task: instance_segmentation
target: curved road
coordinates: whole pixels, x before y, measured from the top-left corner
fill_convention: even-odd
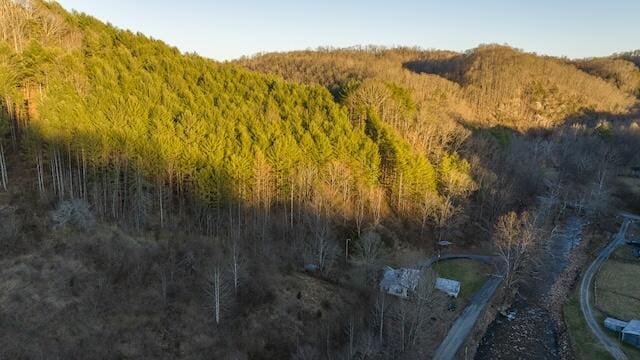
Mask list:
[[[456,354],[465,341],[468,335],[472,330],[478,318],[503,280],[503,276],[492,275],[476,293],[472,297],[469,304],[458,317],[442,342],[437,348],[433,358],[435,360],[445,360],[454,359]],[[497,256],[491,256],[467,254],[452,254],[433,257],[417,265],[422,269],[430,267],[433,263],[444,260],[459,259],[469,259],[481,261],[488,263],[499,264]]]
[[[480,261],[491,264],[496,263],[499,258],[498,256],[481,255],[471,254],[446,254],[438,256],[433,256],[426,260],[417,264],[416,267],[423,269],[431,267],[434,263],[445,260],[462,259],[468,259]]]
[[[619,231],[614,238],[598,255],[588,268],[583,276],[580,287],[580,306],[586,321],[593,334],[606,350],[617,360],[625,360],[628,358],[616,342],[611,340],[602,330],[598,322],[594,317],[593,310],[590,304],[590,291],[593,278],[601,266],[608,258],[612,252],[625,242],[625,234],[632,220],[632,216],[628,216],[623,213],[624,221]]]

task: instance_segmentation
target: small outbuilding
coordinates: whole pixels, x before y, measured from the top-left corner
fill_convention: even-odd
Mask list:
[[[622,341],[627,343],[640,349],[640,320],[632,320],[626,325],[622,331]]]
[[[616,332],[620,333],[620,337],[622,341],[638,348],[640,348],[640,320],[633,320],[626,322],[613,318],[606,318],[604,322],[605,327],[610,330]]]
[[[396,269],[387,266],[384,268],[382,278],[380,282],[380,290],[389,294],[405,298],[409,296],[410,292],[416,291],[421,275],[421,270],[404,268]]]
[[[460,290],[460,282],[454,280],[443,278],[437,278],[436,281],[435,288],[446,293],[448,295],[457,298],[459,294]]]
[[[604,321],[604,326],[609,330],[616,332],[622,332],[622,331],[628,324],[628,323],[617,319],[608,317]]]

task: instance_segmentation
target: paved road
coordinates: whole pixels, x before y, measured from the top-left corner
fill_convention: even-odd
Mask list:
[[[473,328],[478,318],[503,280],[502,276],[492,275],[485,283],[472,297],[469,304],[455,321],[453,325],[449,330],[445,338],[436,350],[433,360],[443,360],[454,359],[456,354]],[[498,263],[500,257],[468,254],[449,254],[447,255],[436,256],[418,264],[418,268],[427,268],[437,261],[448,260],[462,258],[476,260],[496,264]]]
[[[435,262],[446,260],[459,259],[468,259],[480,261],[487,263],[495,264],[499,259],[499,257],[495,256],[482,255],[470,254],[443,254],[439,256],[434,256],[415,265],[417,268],[424,269],[431,267]]]
[[[611,340],[602,330],[598,322],[594,317],[593,310],[590,304],[590,291],[593,278],[601,266],[607,259],[613,251],[625,242],[625,234],[634,217],[624,215],[624,221],[619,231],[614,238],[599,254],[586,271],[582,279],[580,287],[580,306],[586,321],[593,334],[607,351],[617,360],[625,360],[628,358],[615,341]]]
[[[480,290],[475,293],[471,299],[469,304],[456,320],[443,341],[436,350],[433,360],[443,360],[454,359],[456,354],[466,339],[468,335],[472,330],[478,318],[482,313],[484,309],[501,283],[503,279],[502,277],[493,275],[485,283]]]

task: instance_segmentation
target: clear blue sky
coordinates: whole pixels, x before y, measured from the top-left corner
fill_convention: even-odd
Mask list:
[[[249,0],[58,0],[66,8],[85,12],[119,27],[141,32],[164,41],[181,49],[219,60],[231,59],[260,52],[315,48],[319,46],[386,45],[402,45],[455,50],[465,50],[483,43],[506,43],[519,48],[544,54],[573,57],[601,56],[615,52],[640,48],[640,0],[539,0],[535,1],[503,0],[275,0],[268,1]]]

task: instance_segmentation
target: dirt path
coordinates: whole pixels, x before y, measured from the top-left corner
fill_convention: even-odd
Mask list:
[[[585,272],[580,287],[580,306],[586,321],[593,334],[607,351],[617,360],[626,360],[627,357],[617,343],[611,340],[602,330],[594,316],[592,308],[590,304],[590,291],[593,278],[601,266],[616,249],[625,242],[625,234],[632,220],[631,217],[623,215],[624,221],[619,231],[614,238],[598,255]]]

